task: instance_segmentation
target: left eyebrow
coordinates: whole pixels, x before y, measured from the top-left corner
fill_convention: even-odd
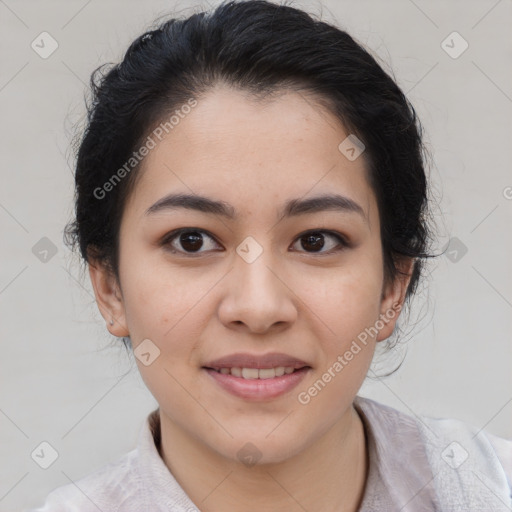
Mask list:
[[[313,197],[308,199],[294,199],[287,202],[283,210],[278,219],[312,213],[327,211],[335,211],[347,213],[355,213],[359,215],[366,221],[367,217],[362,207],[356,202],[348,197],[337,194],[331,194]]]
[[[281,212],[278,216],[279,220],[290,217],[327,211],[337,211],[347,213],[355,213],[359,215],[366,221],[367,217],[362,207],[356,202],[348,197],[337,194],[328,194],[305,199],[299,198],[290,200],[286,202]],[[224,217],[231,220],[237,219],[236,211],[233,206],[228,203],[202,196],[190,194],[169,194],[159,200],[146,210],[145,215],[149,215],[166,210],[173,210],[181,208],[198,211]]]

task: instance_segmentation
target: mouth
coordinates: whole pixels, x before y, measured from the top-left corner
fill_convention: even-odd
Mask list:
[[[245,401],[260,402],[267,402],[290,393],[306,376],[313,369],[309,366],[304,366],[297,368],[280,366],[282,367],[266,368],[228,367],[217,368],[209,367],[202,368],[216,388],[220,390]]]
[[[257,368],[227,367],[202,367],[206,369],[214,371],[223,375],[229,375],[248,380],[253,380],[257,379],[262,380],[271,379],[291,374],[310,367],[306,365],[300,367],[284,366],[264,368]]]
[[[237,353],[226,355],[217,359],[207,362],[202,368],[210,378],[210,382],[222,391],[243,399],[251,401],[266,401],[276,398],[289,392],[301,382],[312,368],[306,361],[297,358],[288,354],[275,352],[266,354],[244,353]]]

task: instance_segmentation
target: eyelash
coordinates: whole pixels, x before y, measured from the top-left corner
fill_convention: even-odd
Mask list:
[[[214,240],[219,245],[220,245],[212,234],[205,230],[193,228],[180,228],[169,233],[161,240],[161,245],[169,248],[169,251],[174,254],[178,253],[187,257],[197,257],[209,251],[197,252],[188,252],[174,249],[171,244],[172,242],[182,234],[187,233],[194,233],[205,234]],[[309,252],[305,251],[305,254],[314,255],[330,255],[341,251],[351,246],[340,233],[331,230],[313,229],[304,232],[298,235],[293,245],[302,238],[312,234],[326,234],[336,239],[340,247],[323,252]]]

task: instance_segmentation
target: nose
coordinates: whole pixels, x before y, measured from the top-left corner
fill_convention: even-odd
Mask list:
[[[254,261],[249,263],[240,257],[236,256],[233,270],[227,275],[226,286],[226,292],[221,301],[218,311],[219,318],[227,328],[259,334],[285,329],[291,325],[297,318],[296,296],[293,292],[293,287],[285,273],[270,256],[270,251],[265,251]]]

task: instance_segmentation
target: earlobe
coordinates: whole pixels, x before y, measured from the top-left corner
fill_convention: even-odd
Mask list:
[[[88,265],[90,277],[99,311],[107,323],[107,327],[110,333],[118,337],[129,336],[126,321],[124,304],[117,280],[110,269],[104,264],[98,261],[91,260]]]
[[[388,282],[383,291],[381,303],[380,319],[384,325],[377,335],[376,341],[382,341],[388,338],[392,334],[401,311],[403,307],[408,287],[413,273],[415,260],[414,258],[408,258],[401,261],[397,266],[398,272],[393,282]]]

